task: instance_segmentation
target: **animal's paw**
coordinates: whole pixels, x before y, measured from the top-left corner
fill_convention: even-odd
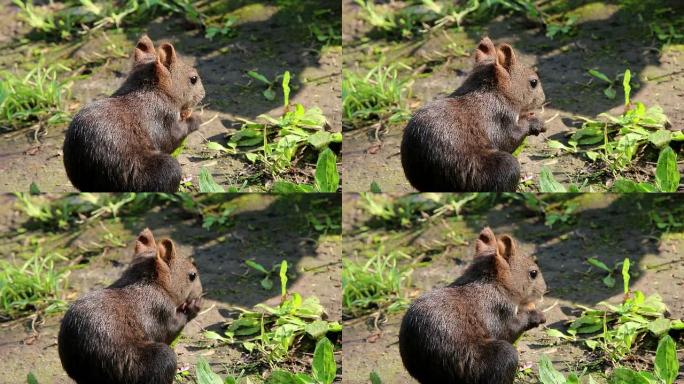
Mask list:
[[[201,298],[195,298],[197,299],[192,299],[185,302],[178,308],[178,311],[183,313],[188,316],[188,320],[192,320],[198,314],[201,309]]]
[[[201,119],[197,115],[193,115],[188,117],[185,121],[187,123],[188,127],[188,133],[193,132],[199,129],[201,123]]]
[[[546,319],[544,313],[536,309],[529,312],[529,323],[532,328],[540,325],[545,323]]]
[[[529,134],[532,135],[538,135],[541,133],[546,131],[546,129],[543,122],[535,116],[532,115],[526,119],[528,122],[529,130]]]

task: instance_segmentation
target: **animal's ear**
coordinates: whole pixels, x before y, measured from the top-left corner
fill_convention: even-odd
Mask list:
[[[510,45],[506,44],[501,44],[496,48],[497,56],[497,63],[509,72],[514,65],[518,63],[513,49]]]
[[[162,239],[159,244],[157,251],[157,259],[163,262],[167,265],[169,265],[175,257],[176,253],[175,246],[172,240],[168,239]]]
[[[143,35],[138,41],[134,50],[134,65],[152,61],[156,59],[156,54],[154,46],[152,41],[147,35]]]
[[[499,256],[500,256],[510,264],[511,259],[515,253],[516,249],[516,245],[514,240],[508,235],[503,235],[498,239],[497,244],[498,247],[497,252]]]
[[[485,227],[481,232],[476,242],[476,256],[488,254],[492,254],[496,253],[497,242],[495,236],[493,232],[489,227]]]
[[[157,247],[152,233],[149,228],[145,228],[138,236],[135,245],[134,254],[136,255],[147,252],[155,251]]]
[[[164,43],[159,47],[157,57],[158,55],[158,61],[163,65],[170,71],[171,66],[176,62],[177,58],[174,46],[168,43]]]
[[[496,60],[496,49],[492,41],[487,37],[483,37],[476,49],[475,60],[477,64],[488,62],[494,63]]]

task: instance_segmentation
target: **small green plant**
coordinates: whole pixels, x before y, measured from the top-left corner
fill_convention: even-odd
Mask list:
[[[266,85],[267,87],[262,93],[265,99],[272,101],[275,99],[276,94],[273,89],[275,86],[279,77],[283,76],[276,77],[272,82],[265,76],[255,71],[248,71],[247,74],[250,77]]]
[[[622,75],[619,75],[613,80],[603,73],[595,69],[591,69],[587,71],[590,75],[600,80],[601,80],[607,84],[606,88],[603,91],[604,95],[609,99],[613,100],[616,96],[616,92],[614,86]]]
[[[238,318],[230,322],[223,336],[209,330],[204,334],[208,339],[231,343],[239,342],[248,353],[256,353],[267,361],[272,366],[284,360],[292,353],[292,349],[299,345],[305,339],[317,341],[329,334],[341,332],[341,325],[337,322],[330,322],[323,320],[324,308],[320,305],[317,297],[309,297],[305,299],[298,293],[288,293],[286,289],[287,283],[287,264],[284,260],[280,265],[281,303],[276,307],[271,307],[264,304],[259,304],[254,308],[260,311],[237,308],[240,312]],[[241,338],[237,342],[234,338]]]
[[[244,150],[245,158],[252,163],[259,164],[265,173],[276,180],[273,189],[277,192],[296,190],[309,192],[313,191],[330,192],[336,191],[339,183],[339,176],[336,165],[336,156],[328,146],[333,143],[341,143],[342,135],[338,132],[325,131],[326,119],[318,107],[307,109],[300,104],[291,105],[289,100],[290,90],[290,74],[286,70],[282,79],[285,113],[279,118],[263,115],[258,116],[266,123],[259,123],[245,120],[241,128],[229,138],[228,149],[217,143],[211,143],[213,148],[228,153],[235,153],[237,149]],[[292,168],[294,164],[309,148],[319,152],[315,173],[315,184],[311,185],[286,182],[279,183],[278,177]]]
[[[342,283],[343,289],[343,314],[352,317],[358,317],[376,310],[385,310],[391,313],[406,308],[409,302],[404,293],[404,289],[408,286],[413,269],[410,264],[400,262],[410,260],[411,256],[399,251],[385,252],[384,247],[380,247],[368,260],[353,260],[343,259]]]
[[[40,312],[47,314],[55,313],[65,310],[67,306],[66,302],[60,298],[66,287],[69,271],[55,267],[55,262],[67,259],[60,254],[52,252],[45,254],[41,247],[36,246],[31,256],[24,262],[20,264],[0,259],[0,318],[5,320],[18,318],[29,313]]]
[[[70,80],[58,80],[58,72],[71,70],[67,67],[57,64],[46,67],[41,63],[24,75],[19,75],[9,71],[0,71],[0,131],[6,131],[15,130],[36,124],[55,125],[68,121],[69,114],[66,108],[66,101],[70,96],[70,88],[72,84]]]
[[[602,112],[598,117],[604,117],[603,121],[579,117],[585,122],[570,137],[567,145],[554,140],[548,141],[550,147],[576,154],[583,153],[590,161],[604,165],[604,171],[617,179],[613,188],[616,192],[638,192],[645,191],[652,192],[659,191],[670,192],[677,189],[679,178],[676,165],[676,154],[668,145],[673,141],[684,141],[684,133],[667,129],[668,121],[661,108],[656,106],[647,109],[643,103],[637,102],[633,104],[630,100],[630,70],[624,72],[623,85],[625,96],[625,113],[618,118]],[[655,184],[626,181],[618,177],[634,163],[645,151],[649,146],[660,151]]]
[[[278,270],[287,270],[287,264],[284,260],[282,263],[275,265],[269,270],[268,270],[262,265],[258,263],[251,260],[246,260],[245,264],[251,268],[263,274],[264,276],[260,283],[262,287],[266,290],[271,290],[273,287],[272,275]]]
[[[669,335],[665,335],[659,341],[656,353],[653,372],[643,371],[636,371],[630,368],[619,367],[614,370],[611,375],[611,384],[633,383],[654,384],[672,384],[677,377],[679,370],[679,364],[677,356],[676,344]]]
[[[642,341],[647,334],[651,334],[657,337],[661,337],[671,330],[679,330],[684,329],[684,322],[680,320],[672,320],[665,317],[667,308],[657,293],[647,297],[640,291],[630,291],[629,286],[630,277],[629,272],[630,264],[629,259],[625,259],[622,264],[623,291],[626,297],[620,305],[614,305],[604,302],[598,304],[608,309],[602,310],[582,307],[584,310],[579,318],[571,322],[567,332],[569,336],[562,335],[558,330],[552,334],[567,340],[574,340],[580,336],[591,335],[580,338],[589,349],[600,352],[611,361],[618,362],[625,358],[630,353],[638,341]]]
[[[565,36],[572,36],[575,32],[577,17],[575,16],[570,16],[565,18],[558,23],[550,22],[546,24],[546,36],[551,39],[553,39],[558,36],[564,37]]]
[[[227,17],[220,26],[207,26],[205,33],[205,37],[210,40],[213,40],[214,37],[219,36],[223,38],[231,38],[237,36],[237,30],[235,29],[235,25],[237,22],[237,18],[233,17]]]
[[[298,184],[288,181],[276,181],[272,188],[272,192],[281,193],[314,192],[336,192],[339,187],[339,174],[337,168],[337,156],[328,148],[319,153],[319,157],[316,165],[316,169],[314,175],[314,184]]]
[[[334,350],[333,345],[328,338],[324,337],[317,342],[313,355],[311,370],[311,374],[303,373],[294,373],[282,370],[274,370],[265,382],[269,384],[331,384],[336,377],[337,365],[334,358]],[[208,363],[200,356],[196,365],[197,384],[238,384],[238,378],[228,375],[223,379],[218,375],[212,371]]]
[[[613,288],[615,285],[616,281],[614,277],[615,271],[617,271],[618,266],[622,265],[622,262],[616,263],[613,269],[609,268],[604,262],[592,257],[587,259],[587,263],[594,267],[595,267],[607,273],[602,280],[602,281],[606,287]]]
[[[398,68],[411,69],[405,65],[398,63],[387,66],[381,62],[363,76],[350,71],[343,71],[342,89],[343,115],[343,121],[348,127],[356,128],[370,124],[375,121],[386,121],[391,124],[406,121],[410,115],[406,102],[410,95],[410,88],[412,80],[399,78]]]

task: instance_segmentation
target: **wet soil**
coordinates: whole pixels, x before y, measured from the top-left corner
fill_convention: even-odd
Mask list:
[[[549,289],[541,308],[546,311],[546,326],[528,331],[517,344],[521,367],[531,367],[536,374],[539,357],[546,354],[561,373],[578,372],[595,359],[580,344],[562,343],[546,335],[544,328],[553,328],[566,331],[565,323],[579,315],[578,305],[596,307],[601,300],[618,304],[623,298],[621,277],[617,277],[615,287],[609,288],[602,283],[603,274],[586,263],[587,258],[594,257],[611,266],[627,257],[632,261],[630,289],[643,291],[647,295],[658,293],[669,308],[670,317],[681,319],[684,315],[682,296],[684,285],[684,233],[681,227],[668,232],[655,229],[649,218],[649,212],[667,213],[673,207],[682,207],[684,197],[674,196],[663,197],[592,194],[561,198],[578,206],[569,225],[556,224],[551,228],[544,224],[544,220],[520,204],[499,204],[486,211],[466,212],[460,217],[429,219],[424,224],[402,229],[387,228],[374,222],[360,206],[358,196],[349,194],[344,197],[343,224],[343,258],[361,258],[366,252],[373,252],[379,238],[385,253],[398,248],[428,265],[414,269],[407,295],[411,299],[433,288],[447,285],[457,278],[472,259],[476,236],[484,226],[490,226],[496,234],[511,234],[518,242],[520,251],[535,256]],[[343,335],[344,383],[368,383],[370,372],[375,371],[386,383],[415,383],[403,367],[398,348],[398,334],[403,312],[387,315],[380,312],[365,317],[345,320]],[[527,377],[516,380],[521,384],[531,379]],[[599,375],[592,374],[598,382],[603,382]],[[650,355],[640,357],[652,363]]]
[[[74,75],[85,75],[74,81],[70,110],[74,113],[84,104],[111,95],[125,79],[130,65],[130,53],[140,35],[147,33],[157,45],[159,40],[170,41],[183,57],[198,68],[206,93],[201,110],[197,112],[204,122],[200,130],[189,136],[184,151],[178,158],[185,178],[189,178],[197,187],[199,170],[205,166],[221,186],[238,186],[247,181],[258,191],[262,182],[254,179],[257,169],[241,155],[221,155],[205,148],[207,139],[226,145],[227,134],[236,132],[243,118],[254,122],[261,113],[279,117],[283,112],[283,99],[279,80],[274,88],[277,97],[271,102],[262,95],[265,86],[247,76],[246,71],[255,70],[271,80],[289,70],[292,76],[291,103],[300,103],[308,108],[318,106],[326,117],[331,131],[341,131],[340,108],[340,79],[341,51],[338,46],[323,47],[312,35],[305,23],[295,22],[297,15],[272,1],[211,2],[212,14],[223,13],[237,18],[237,37],[205,39],[204,32],[175,17],[160,17],[145,27],[94,33],[67,43],[49,43],[39,40],[27,40],[30,29],[17,18],[18,8],[8,0],[0,0],[0,8],[8,11],[0,16],[0,68],[29,67],[35,64],[34,53],[41,52],[49,61],[61,61],[76,68]],[[65,125],[37,131],[37,127],[0,135],[0,170],[4,175],[0,183],[0,191],[27,191],[32,181],[44,192],[74,191],[63,168],[61,147],[66,129]],[[340,19],[339,2],[332,0],[321,0],[315,7],[307,6],[307,12],[318,12],[325,19]],[[314,170],[307,166],[296,172],[300,179],[311,176]]]
[[[519,59],[528,64],[536,66],[549,104],[540,115],[546,122],[547,131],[539,136],[528,137],[526,145],[518,157],[523,181],[533,179],[536,186],[541,167],[548,166],[560,182],[580,182],[594,171],[586,158],[558,152],[545,142],[550,139],[566,142],[577,126],[576,115],[593,118],[604,112],[619,116],[624,111],[621,81],[615,87],[617,94],[613,101],[603,95],[604,84],[587,73],[588,69],[597,69],[612,78],[630,68],[633,81],[632,100],[644,103],[648,107],[660,104],[672,125],[671,130],[684,129],[684,72],[682,68],[684,47],[680,45],[664,45],[653,38],[647,22],[636,22],[634,13],[610,2],[567,2],[567,14],[576,17],[577,35],[552,40],[546,37],[543,29],[518,16],[498,17],[482,25],[468,25],[463,32],[453,28],[416,36],[409,40],[391,40],[378,36],[360,16],[360,8],[351,0],[343,0],[343,68],[366,70],[375,65],[381,51],[389,63],[401,61],[418,73],[414,78],[409,106],[413,111],[430,100],[448,95],[464,81],[472,66],[471,54],[482,36],[489,36],[497,43],[509,43],[515,48]],[[376,181],[383,192],[404,192],[414,190],[404,177],[399,155],[403,124],[369,128],[360,128],[344,133],[344,190],[349,192],[368,191],[372,182]],[[654,163],[643,162],[630,171],[632,175],[641,180],[653,175]],[[402,76],[408,77],[416,74],[406,70]],[[658,6],[677,6],[675,1]],[[399,7],[404,2],[394,2],[392,6]]]
[[[135,235],[148,226],[157,238],[166,237],[173,239],[180,254],[192,256],[197,264],[205,294],[202,312],[186,326],[175,348],[180,368],[189,369],[192,378],[195,373],[194,364],[198,356],[203,356],[222,377],[227,373],[239,375],[241,367],[249,367],[253,362],[239,345],[215,346],[201,335],[204,330],[220,332],[228,318],[235,318],[235,307],[250,308],[259,303],[276,306],[280,299],[280,282],[274,281],[272,290],[266,290],[260,285],[261,275],[245,265],[244,260],[252,260],[268,268],[288,260],[288,292],[299,292],[304,297],[317,296],[331,321],[341,321],[340,241],[339,230],[326,233],[317,232],[308,223],[306,215],[313,214],[320,219],[325,215],[339,210],[339,196],[310,196],[224,195],[236,209],[231,216],[230,225],[220,228],[204,229],[200,218],[176,207],[156,207],[141,215],[96,221],[57,236],[34,229],[19,235],[16,230],[26,221],[14,208],[14,196],[0,196],[0,229],[12,235],[4,237],[0,249],[0,258],[11,259],[34,237],[47,249],[62,249],[63,254],[79,250],[76,254],[87,255],[69,275],[69,287],[62,295],[68,302],[89,291],[105,287],[118,278],[130,260]],[[13,383],[25,382],[27,373],[33,372],[40,383],[71,383],[60,364],[56,344],[61,314],[45,318],[33,316],[0,324],[0,358],[3,362],[3,377],[0,382]],[[310,365],[310,355],[303,355],[286,362],[284,368],[304,369]],[[109,232],[123,243],[123,247],[94,245],[106,243],[101,239]],[[265,372],[269,369],[262,366],[250,369]],[[192,382],[189,377],[177,382]],[[336,355],[340,366],[341,354]]]

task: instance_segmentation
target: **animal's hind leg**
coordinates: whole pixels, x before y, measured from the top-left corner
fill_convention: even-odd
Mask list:
[[[478,364],[480,365],[474,370],[477,375],[471,383],[484,384],[512,384],[514,380],[518,367],[518,351],[509,343],[502,340],[487,341],[483,347],[481,355]]]

